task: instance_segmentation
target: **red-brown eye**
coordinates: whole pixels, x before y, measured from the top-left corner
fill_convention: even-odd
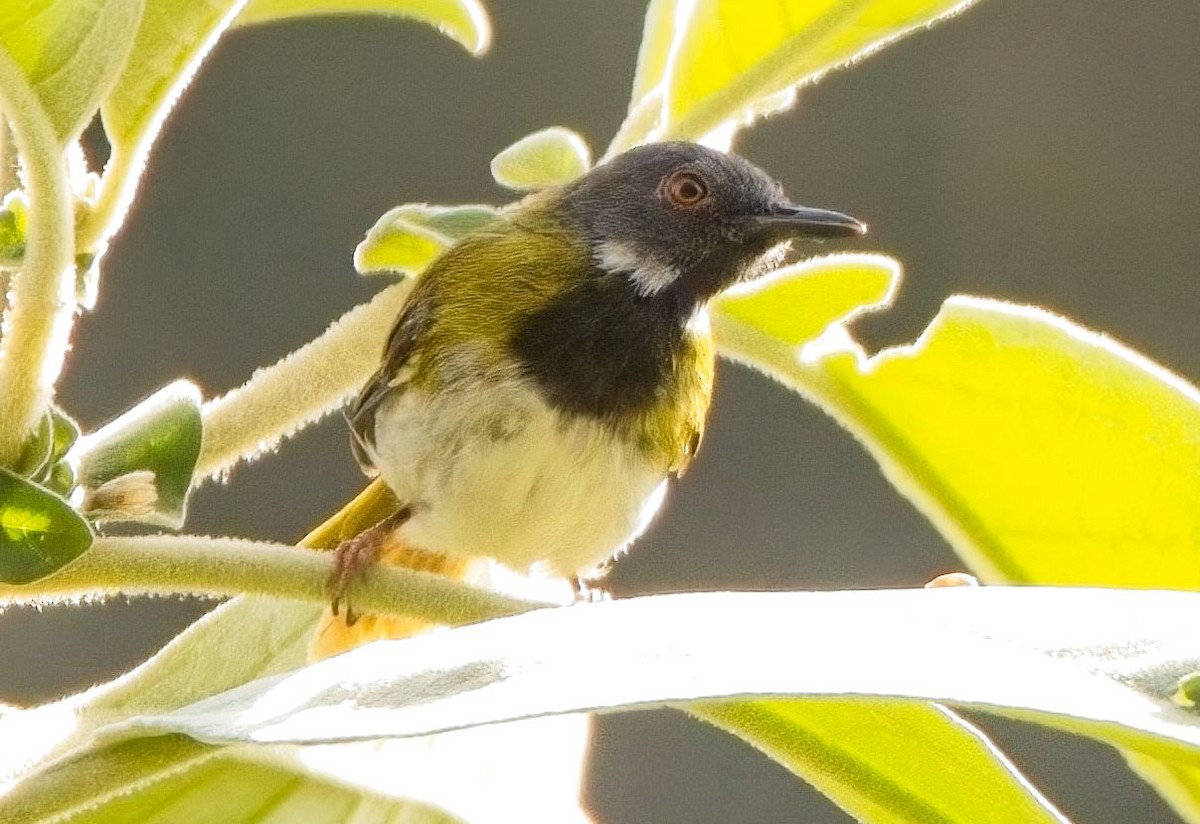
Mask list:
[[[686,171],[681,171],[673,174],[664,181],[663,190],[667,198],[673,205],[683,207],[693,207],[708,199],[709,193],[707,185],[703,179],[697,173]]]

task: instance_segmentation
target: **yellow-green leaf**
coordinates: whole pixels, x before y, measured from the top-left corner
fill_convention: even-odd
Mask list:
[[[389,212],[383,216],[356,247],[354,255],[354,265],[357,271],[363,274],[382,272],[395,272],[410,276],[421,273],[451,243],[449,239],[429,229]]]
[[[496,155],[491,162],[491,171],[496,181],[507,188],[522,191],[531,191],[567,183],[586,173],[591,165],[590,150],[585,140],[575,132],[561,127],[549,127],[522,138]]]
[[[665,75],[671,47],[674,40],[675,22],[680,0],[650,0],[647,9],[634,79],[630,105],[631,110],[660,85]]]
[[[404,17],[419,20],[434,26],[475,55],[483,54],[490,42],[490,27],[485,8],[479,0],[250,0],[237,21],[238,25],[255,24],[303,16],[349,14],[371,14]]]
[[[366,238],[355,248],[354,265],[359,273],[396,272],[411,276],[419,274],[444,250],[466,234],[486,226],[498,217],[500,211],[493,207],[481,205],[469,205],[449,207],[420,204],[404,204],[386,212],[368,232]]]
[[[931,824],[957,821],[1000,824],[1066,821],[978,729],[947,709],[934,704],[846,699],[797,701],[778,699],[736,702],[698,702],[686,706],[688,712],[734,734],[801,777],[859,821]]]
[[[0,45],[23,71],[61,143],[65,145],[79,134],[95,112],[126,60],[143,10],[143,0],[48,0],[35,4],[16,2],[0,3]]]
[[[717,315],[751,326],[784,345],[798,346],[818,337],[834,322],[847,322],[861,313],[875,310],[889,305],[900,282],[900,266],[892,259],[882,255],[864,254],[838,254],[814,259],[780,269],[770,275],[737,287],[725,293],[713,304]]]
[[[113,146],[114,155],[134,153],[148,149],[146,145],[157,133],[170,107],[194,74],[204,57],[246,0],[155,0],[148,4],[137,32],[132,52],[123,72],[102,108],[105,130]]]
[[[951,298],[919,342],[866,359],[857,351],[833,352],[803,367],[819,384],[833,411],[865,439],[893,481],[927,513],[978,573],[994,580],[1186,589],[1200,589],[1200,391],[1117,342],[1041,310],[973,298]]]
[[[1113,340],[1043,310],[975,298],[953,297],[917,342],[869,357],[840,325],[799,351],[777,319],[804,308],[801,297],[778,287],[761,293],[758,305],[718,314],[715,325],[725,354],[761,368],[819,403],[867,446],[888,476],[934,523],[976,572],[989,580],[1178,589],[1200,588],[1200,486],[1195,483],[1200,462],[1200,390]],[[1126,754],[1132,764],[1187,820],[1200,820],[1200,767],[1162,755]]]
[[[660,136],[697,140],[731,123],[743,123],[789,99],[783,95],[796,86],[814,80],[830,69],[849,63],[906,34],[966,8],[972,0],[697,0],[686,17],[679,17],[664,87],[664,103]]]

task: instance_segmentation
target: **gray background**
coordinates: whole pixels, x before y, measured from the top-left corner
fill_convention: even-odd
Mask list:
[[[480,62],[425,27],[369,20],[303,22],[234,33],[222,44],[168,123],[138,205],[108,259],[99,308],[80,323],[61,394],[65,407],[91,428],[180,374],[217,394],[311,337],[378,286],[355,276],[349,260],[355,242],[381,212],[400,201],[505,201],[487,173],[492,153],[528,132],[552,124],[571,126],[602,148],[623,115],[641,24],[640,3],[493,1],[495,43]],[[959,19],[916,36],[802,93],[799,107],[752,130],[738,146],[806,202],[840,208],[871,222],[869,247],[902,259],[908,279],[895,311],[860,324],[872,346],[912,339],[951,292],[969,292],[1043,304],[1122,339],[1188,377],[1200,376],[1195,327],[1200,296],[1193,286],[1199,219],[1200,4],[1186,1],[988,0]],[[615,569],[609,583],[619,595],[712,588],[810,588],[915,585],[958,565],[940,537],[883,481],[871,460],[821,413],[758,376],[724,365],[705,451],[651,532]],[[672,713],[655,712],[600,719],[585,800],[602,822],[846,821],[844,815],[770,762],[725,736]],[[0,618],[0,697],[18,702],[46,698],[108,678],[143,658],[207,606],[161,599],[66,610],[10,610]],[[191,530],[291,541],[352,495],[362,484],[339,421],[333,419],[194,500]],[[1171,821],[1166,808],[1103,746],[1013,724],[986,724],[1047,793],[1080,823]]]

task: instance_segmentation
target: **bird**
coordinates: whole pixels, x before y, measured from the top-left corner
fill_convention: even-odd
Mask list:
[[[339,547],[329,585],[335,612],[390,539],[415,552],[452,560],[486,556],[519,573],[538,572],[582,582],[595,578],[644,531],[661,506],[668,484],[685,473],[701,445],[713,389],[715,355],[707,308],[715,295],[778,268],[792,243],[863,235],[867,225],[841,212],[794,204],[777,181],[747,159],[686,141],[646,144],[619,154],[565,185],[536,192],[442,253],[421,276],[394,322],[378,368],[346,410],[354,455],[366,473],[381,477],[399,502],[393,514]]]

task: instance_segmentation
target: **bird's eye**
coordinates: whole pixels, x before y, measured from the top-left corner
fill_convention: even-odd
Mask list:
[[[667,198],[673,205],[683,207],[693,207],[707,200],[709,196],[708,186],[698,174],[688,171],[681,171],[673,174],[664,181],[663,191]]]

